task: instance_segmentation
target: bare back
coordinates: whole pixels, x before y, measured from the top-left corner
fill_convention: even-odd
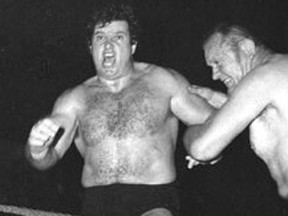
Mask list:
[[[178,125],[177,119],[172,114],[170,108],[170,102],[171,96],[169,91],[163,89],[159,83],[165,81],[161,75],[151,75],[149,71],[137,77],[121,91],[116,93],[111,92],[97,81],[89,83],[85,88],[86,99],[84,108],[79,117],[78,139],[75,139],[77,146],[85,150],[81,153],[84,159],[84,166],[82,180],[84,186],[104,185],[114,183],[161,184],[173,181],[175,177],[174,161],[173,157],[177,135]]]

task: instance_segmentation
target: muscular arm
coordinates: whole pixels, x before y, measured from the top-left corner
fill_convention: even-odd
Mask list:
[[[204,99],[212,106],[217,109],[221,107],[227,101],[228,97],[227,95],[221,92],[218,92],[209,88],[205,87],[198,86],[194,85],[191,85],[188,89],[191,94],[196,94],[203,98]]]
[[[271,88],[271,84],[272,82],[270,74],[263,71],[256,71],[246,76],[230,96],[227,102],[217,111],[210,116],[204,124],[200,124],[189,128],[186,132],[184,138],[184,143],[193,158],[200,161],[209,161],[215,159],[229,143],[251,123],[265,108],[271,101],[269,92]]]
[[[191,125],[203,123],[210,115],[215,109],[214,107],[209,104],[206,100],[200,96],[189,91],[190,85],[186,79],[182,76],[174,72],[175,83],[173,83],[175,91],[171,99],[171,109],[175,116],[187,125]]]
[[[27,154],[27,157],[34,166],[39,169],[46,169],[52,166],[61,158],[62,158],[65,153],[71,144],[74,137],[75,131],[77,127],[77,123],[76,114],[78,106],[77,103],[76,96],[67,92],[61,96],[56,102],[53,109],[51,115],[46,118],[53,124],[55,128],[63,128],[63,133],[59,139],[51,141],[51,144],[49,144],[47,152],[43,157],[38,158],[32,157],[31,150],[34,147],[28,142],[26,150]],[[55,139],[55,137],[52,138]]]
[[[166,89],[172,90],[172,96],[170,102],[170,106],[171,110],[175,116],[188,126],[203,123],[211,114],[215,109],[207,100],[196,93],[190,91],[191,86],[187,80],[181,75],[174,71],[170,71],[172,78],[167,81],[168,85]],[[188,152],[189,154],[189,149],[185,148]],[[193,159],[190,157],[190,162]],[[194,160],[193,164],[195,165]]]

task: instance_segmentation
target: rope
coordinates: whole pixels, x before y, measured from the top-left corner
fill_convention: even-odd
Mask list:
[[[0,212],[2,212],[16,214],[24,216],[73,216],[73,215],[69,214],[59,213],[44,211],[32,209],[27,208],[23,207],[20,207],[8,205],[0,205]],[[75,214],[74,216],[77,216]]]

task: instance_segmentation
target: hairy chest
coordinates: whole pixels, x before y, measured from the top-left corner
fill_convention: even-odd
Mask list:
[[[162,98],[161,92],[144,85],[139,86],[133,86],[124,90],[119,93],[101,92],[89,95],[86,100],[85,109],[80,119],[80,130],[83,137],[87,144],[96,144],[108,138],[111,138],[121,140],[135,136],[139,137],[151,135],[157,132],[167,117],[168,109],[168,101]]]

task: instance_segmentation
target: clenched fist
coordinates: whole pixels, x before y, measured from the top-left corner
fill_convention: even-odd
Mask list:
[[[47,153],[50,145],[51,145],[60,127],[60,126],[51,119],[49,118],[44,118],[35,124],[32,128],[28,139],[28,143],[30,151],[32,158],[37,159],[43,159]]]

